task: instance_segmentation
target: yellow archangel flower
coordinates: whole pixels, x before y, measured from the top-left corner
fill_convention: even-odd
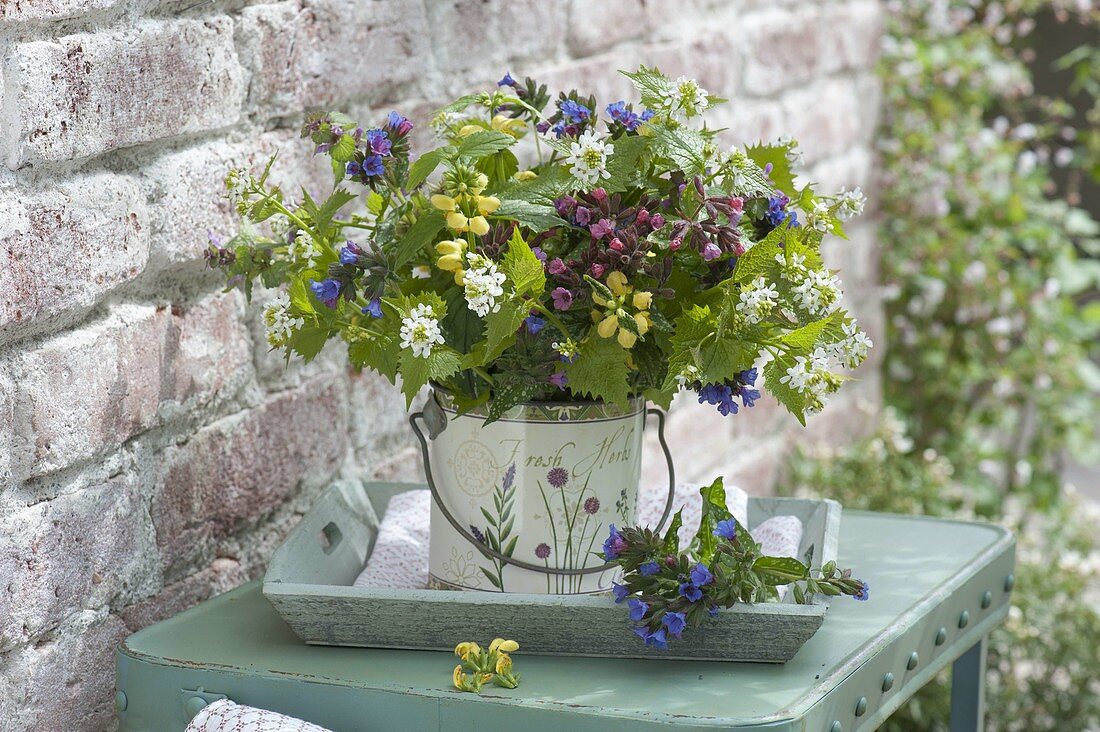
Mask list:
[[[444,271],[453,272],[455,284],[462,285],[464,280],[464,257],[467,245],[464,240],[457,239],[455,240],[445,240],[436,244],[436,251],[440,255],[437,261],[437,267]]]
[[[434,194],[430,200],[433,207],[445,213],[447,226],[456,233],[471,232],[478,236],[482,236],[489,232],[489,223],[485,217],[498,209],[501,203],[499,199],[493,196],[483,196],[479,195],[463,196],[466,201],[472,201],[473,205],[464,210],[460,202],[454,198],[441,194]],[[468,217],[467,212],[473,213],[475,207],[476,214]]]
[[[481,647],[476,642],[464,642],[458,644],[455,648],[455,655],[465,660],[469,654],[481,654]]]
[[[652,293],[646,291],[634,292],[633,287],[627,284],[626,276],[622,272],[616,271],[608,275],[607,284],[613,295],[613,300],[608,300],[595,291],[592,296],[595,303],[605,309],[602,313],[595,309],[592,314],[594,322],[598,322],[597,331],[602,338],[609,338],[617,333],[617,339],[622,348],[632,348],[639,336],[645,336],[652,324],[649,312],[652,301]],[[633,327],[626,323],[627,319],[633,321]],[[628,302],[634,313],[628,313]]]
[[[489,649],[490,653],[500,652],[505,653],[510,653],[519,649],[519,644],[513,640],[506,640],[502,638],[496,638],[491,643]]]

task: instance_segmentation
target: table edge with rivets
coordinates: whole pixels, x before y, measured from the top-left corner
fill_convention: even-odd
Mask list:
[[[839,561],[869,583],[871,598],[865,602],[835,597],[818,632],[787,664],[766,664],[533,656],[514,655],[523,682],[517,690],[489,688],[480,695],[459,692],[449,685],[454,656],[439,652],[306,646],[293,634],[262,595],[258,583],[250,583],[132,635],[119,648],[116,703],[122,732],[182,730],[197,705],[220,697],[301,717],[339,732],[355,730],[487,730],[524,728],[525,732],[569,728],[577,730],[717,729],[820,730],[827,732],[874,728],[948,664],[955,662],[951,730],[980,730],[986,636],[1007,615],[1013,582],[1015,539],[1008,530],[990,524],[845,510],[842,520]]]

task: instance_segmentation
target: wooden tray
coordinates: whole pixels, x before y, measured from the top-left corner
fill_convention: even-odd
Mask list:
[[[263,593],[295,633],[309,644],[411,649],[450,650],[459,642],[469,640],[485,643],[498,636],[517,640],[526,654],[769,662],[788,662],[822,624],[827,606],[774,603],[734,606],[688,631],[665,651],[645,647],[632,632],[625,606],[615,604],[609,595],[546,595],[413,589],[370,589],[351,586],[370,556],[380,519],[393,495],[426,486],[415,484],[340,482],[331,486],[275,552],[263,581]],[[797,515],[805,528],[799,556],[811,555],[814,568],[836,558],[841,506],[837,502],[782,498],[749,498],[750,528],[775,515]]]

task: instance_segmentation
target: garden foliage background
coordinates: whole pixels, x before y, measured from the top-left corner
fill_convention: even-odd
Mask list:
[[[365,121],[397,108],[418,123],[444,99],[491,84],[506,70],[535,76],[555,89],[578,85],[609,102],[630,95],[630,83],[611,72],[645,62],[729,98],[726,142],[748,143],[790,133],[807,152],[805,174],[826,188],[860,185],[871,197],[867,217],[826,255],[843,273],[850,307],[879,345],[852,385],[805,432],[772,403],[726,421],[712,410],[676,403],[671,425],[681,473],[707,482],[720,472],[756,494],[772,489],[794,445],[861,435],[884,396],[890,407],[872,435],[852,449],[808,448],[786,469],[785,490],[825,492],[852,507],[989,517],[1021,531],[1021,570],[1012,618],[993,640],[989,729],[1082,730],[1099,727],[1096,506],[1074,497],[1063,483],[1065,447],[1095,445],[1096,334],[1096,221],[1065,201],[1088,201],[1084,182],[1100,161],[1100,111],[1067,119],[1065,105],[1033,94],[1030,26],[1097,29],[1094,8],[1067,2],[933,2],[701,0],[617,2],[284,0],[8,0],[0,7],[0,329],[0,731],[112,728],[113,648],[126,634],[262,573],[265,559],[331,478],[419,479],[399,393],[384,383],[349,372],[335,348],[306,369],[268,354],[258,314],[202,267],[208,231],[221,232],[233,220],[220,183],[226,169],[280,153],[284,187],[319,189],[331,178],[295,137],[305,109],[338,107]],[[942,729],[946,699],[941,683],[890,720],[898,730]],[[1085,97],[1097,98],[1096,43],[1069,59]],[[885,317],[878,287],[880,251],[887,293]],[[877,78],[874,71],[885,19],[887,34]]]
[[[880,69],[886,84],[879,147],[884,165],[880,237],[888,328],[883,384],[886,408],[875,435],[849,448],[805,451],[794,461],[786,491],[830,495],[849,507],[995,520],[1014,528],[1019,538],[1017,586],[1008,622],[991,636],[987,728],[992,731],[1100,729],[1100,533],[1100,497],[1094,470],[1088,497],[1066,482],[1067,463],[1097,461],[1100,335],[1100,202],[1093,196],[1098,170],[1100,47],[1100,10],[1085,3],[920,1],[888,4],[888,23]],[[950,699],[947,673],[888,721],[888,730],[945,730]],[[1064,35],[1086,38],[1084,45],[1056,50]],[[1055,94],[1036,88],[1035,78],[1045,78]]]

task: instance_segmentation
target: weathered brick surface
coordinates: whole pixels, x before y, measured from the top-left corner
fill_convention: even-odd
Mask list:
[[[257,287],[254,304],[220,290],[219,276],[204,267],[208,235],[232,234],[237,220],[224,198],[222,180],[228,167],[258,168],[278,150],[273,176],[289,200],[328,192],[332,173],[297,137],[301,114],[312,107],[336,107],[367,123],[396,108],[415,119],[414,147],[434,146],[427,123],[430,111],[459,94],[489,87],[507,70],[544,81],[553,92],[575,86],[605,103],[636,98],[629,81],[614,70],[644,64],[692,78],[732,103],[714,111],[724,146],[790,135],[800,138],[807,157],[804,179],[874,191],[873,132],[880,95],[873,72],[883,11],[876,0],[835,0],[825,5],[786,0],[585,1],[471,0],[404,2],[373,0],[153,0],[0,0],[0,154],[9,169],[0,170],[0,731],[110,729],[114,643],[127,634],[262,573],[271,553],[331,478],[420,481],[423,473],[400,393],[382,378],[349,370],[343,345],[331,343],[312,364],[290,363],[267,347],[259,312],[272,293]],[[667,429],[679,480],[699,483],[720,475],[754,493],[768,493],[792,444],[849,438],[865,427],[878,398],[877,351],[855,381],[805,431],[771,398],[728,419],[686,394],[674,402]],[[847,303],[876,342],[883,338],[873,219],[849,226],[850,241],[829,243],[825,258],[844,273]],[[649,430],[643,480],[663,484],[666,468]]]
[[[155,565],[153,531],[140,499],[138,480],[132,475],[125,475],[34,506],[0,520],[0,651],[5,651],[33,639],[72,612],[73,608],[100,607],[134,590],[150,576]]]
[[[260,407],[222,420],[204,428],[186,442],[168,449],[161,459],[163,467],[151,509],[166,577],[174,580],[190,572],[197,563],[209,563],[218,542],[270,512],[294,495],[302,481],[322,482],[338,468],[346,450],[347,419],[343,404],[347,394],[341,382],[321,377],[295,390],[275,395]]]
[[[79,17],[91,13],[116,7],[122,4],[122,0],[4,0],[0,5],[0,20],[19,21],[48,20],[59,20]]]
[[[139,191],[130,179],[112,174],[97,174],[62,182],[56,189],[39,193],[32,189],[0,191],[0,310],[0,344],[16,335],[43,330],[44,326],[78,316],[117,287],[140,275],[148,256],[148,215]]]
[[[120,306],[101,322],[57,337],[18,355],[18,407],[29,416],[30,440],[34,448],[32,476],[63,468],[112,448],[155,425],[207,403],[227,387],[240,386],[249,373],[251,342],[238,316],[239,295],[212,296],[188,306]]]
[[[284,2],[247,8],[242,14],[239,36],[243,55],[252,70],[249,103],[261,114],[271,116],[298,113],[301,109],[343,104],[354,98],[382,101],[394,97],[400,85],[416,83],[419,67],[411,60],[426,51],[425,24],[421,3],[358,2],[354,0],[311,0],[307,2]]]
[[[6,74],[13,116],[5,121],[4,133],[11,168],[38,161],[64,161],[144,142],[228,126],[239,118],[243,79],[233,43],[233,22],[224,17],[204,21],[142,22],[133,31],[72,35],[49,41],[35,41],[18,45],[7,59]]]

